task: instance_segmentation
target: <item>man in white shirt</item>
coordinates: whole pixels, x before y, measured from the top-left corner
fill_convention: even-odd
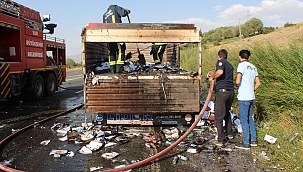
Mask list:
[[[237,95],[239,110],[241,124],[243,132],[243,143],[236,144],[235,148],[244,149],[250,149],[250,146],[257,146],[257,138],[256,129],[253,117],[253,108],[255,101],[255,92],[261,84],[259,76],[256,67],[248,61],[250,54],[250,50],[241,50],[239,53],[239,60],[240,62],[237,68],[236,85],[238,88],[238,95]]]

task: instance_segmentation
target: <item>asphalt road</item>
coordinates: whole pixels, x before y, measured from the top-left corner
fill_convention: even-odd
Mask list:
[[[4,160],[10,160],[13,168],[29,171],[90,171],[90,167],[95,167],[102,166],[107,169],[112,168],[119,162],[128,162],[141,160],[149,157],[165,149],[165,147],[158,147],[155,149],[147,148],[142,138],[134,138],[131,142],[111,148],[104,148],[99,151],[89,155],[83,155],[76,152],[83,146],[60,141],[55,133],[50,128],[56,123],[80,123],[86,120],[90,120],[90,116],[85,114],[84,109],[80,109],[67,115],[53,119],[29,130],[17,136],[0,150],[0,163]],[[270,170],[261,166],[257,163],[259,159],[253,159],[252,154],[258,154],[258,149],[253,149],[250,151],[234,149],[234,143],[240,141],[240,136],[236,134],[236,138],[228,144],[228,148],[232,149],[231,152],[218,149],[213,150],[208,148],[209,142],[202,146],[205,148],[199,153],[190,153],[186,152],[188,146],[178,146],[162,157],[151,163],[137,169],[131,171],[155,171],[159,172],[163,171],[168,172],[194,171],[199,172],[210,171],[214,172],[231,171],[243,172],[250,171],[262,172]],[[83,103],[83,77],[81,69],[77,70],[69,70],[67,73],[67,80],[57,92],[54,96],[45,98],[39,101],[7,103],[0,108],[0,138],[1,140],[9,135],[14,131],[40,120],[71,108]],[[55,158],[49,155],[50,151],[55,148],[72,150],[77,154],[73,157],[67,157]],[[115,162],[102,159],[101,154],[109,151],[119,152],[120,154]],[[185,162],[179,160],[177,164],[173,164],[173,158],[179,154],[186,156],[188,158]],[[214,137],[214,133],[210,132],[206,132],[202,135],[210,140]],[[45,146],[40,145],[40,141],[51,139],[51,142]],[[155,128],[145,128],[140,128],[140,131],[155,131]]]
[[[52,115],[56,113],[64,111],[70,109],[75,106],[83,104],[83,77],[82,72],[79,68],[78,70],[67,70],[67,80],[63,83],[62,88],[59,89],[54,96],[50,97],[45,97],[41,100],[37,101],[13,101],[1,102],[0,109],[0,139],[2,139],[12,132],[10,131],[25,126],[44,117]]]

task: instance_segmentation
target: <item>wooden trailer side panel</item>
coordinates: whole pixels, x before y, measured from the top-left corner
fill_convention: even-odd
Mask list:
[[[141,78],[123,78],[99,79],[99,84],[93,85],[85,85],[85,108],[87,113],[92,113],[133,114],[144,114],[183,113],[194,113],[199,112],[200,103],[199,100],[199,80],[188,76],[174,77],[162,75],[164,76],[141,76]]]

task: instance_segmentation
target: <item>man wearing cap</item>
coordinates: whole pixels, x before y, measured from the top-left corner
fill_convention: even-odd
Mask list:
[[[240,117],[241,125],[243,133],[243,142],[235,145],[235,147],[241,149],[250,149],[250,146],[257,146],[257,138],[256,129],[253,117],[253,108],[255,101],[255,92],[261,84],[257,69],[254,65],[249,62],[250,50],[241,50],[239,53],[239,60],[240,62],[237,68],[236,85],[238,88],[238,95],[237,95]]]
[[[222,147],[224,143],[226,140],[225,136],[226,137],[227,135],[228,139],[232,139],[233,138],[232,133],[232,128],[230,111],[234,97],[233,71],[233,66],[227,61],[228,53],[225,49],[220,49],[217,56],[218,60],[216,64],[216,69],[215,73],[211,72],[212,71],[208,72],[209,80],[210,81],[216,79],[216,84],[215,89],[216,87],[215,104],[215,122],[217,130],[218,138],[218,139],[214,141],[214,144],[219,147]],[[225,122],[225,127],[223,127],[223,119]]]

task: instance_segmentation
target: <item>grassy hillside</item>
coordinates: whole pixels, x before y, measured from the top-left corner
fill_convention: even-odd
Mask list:
[[[204,77],[208,71],[215,70],[215,64],[217,60],[217,51],[221,48],[225,48],[229,53],[228,60],[233,64],[235,71],[238,64],[238,52],[242,49],[247,49],[251,51],[252,55],[250,60],[258,69],[262,84],[256,93],[256,97],[255,116],[257,120],[259,146],[251,151],[258,162],[274,168],[282,168],[288,171],[303,171],[303,143],[302,139],[303,123],[303,108],[302,104],[303,100],[303,63],[301,62],[303,58],[303,23],[299,23],[294,26],[278,29],[274,32],[264,35],[260,35],[208,49],[204,50],[202,54],[202,73]],[[266,134],[278,138],[275,144],[271,144],[263,140]],[[289,142],[289,140],[297,131],[299,134],[293,141]],[[261,155],[263,150],[271,160],[267,160]],[[237,102],[235,98],[233,107],[237,110]]]

